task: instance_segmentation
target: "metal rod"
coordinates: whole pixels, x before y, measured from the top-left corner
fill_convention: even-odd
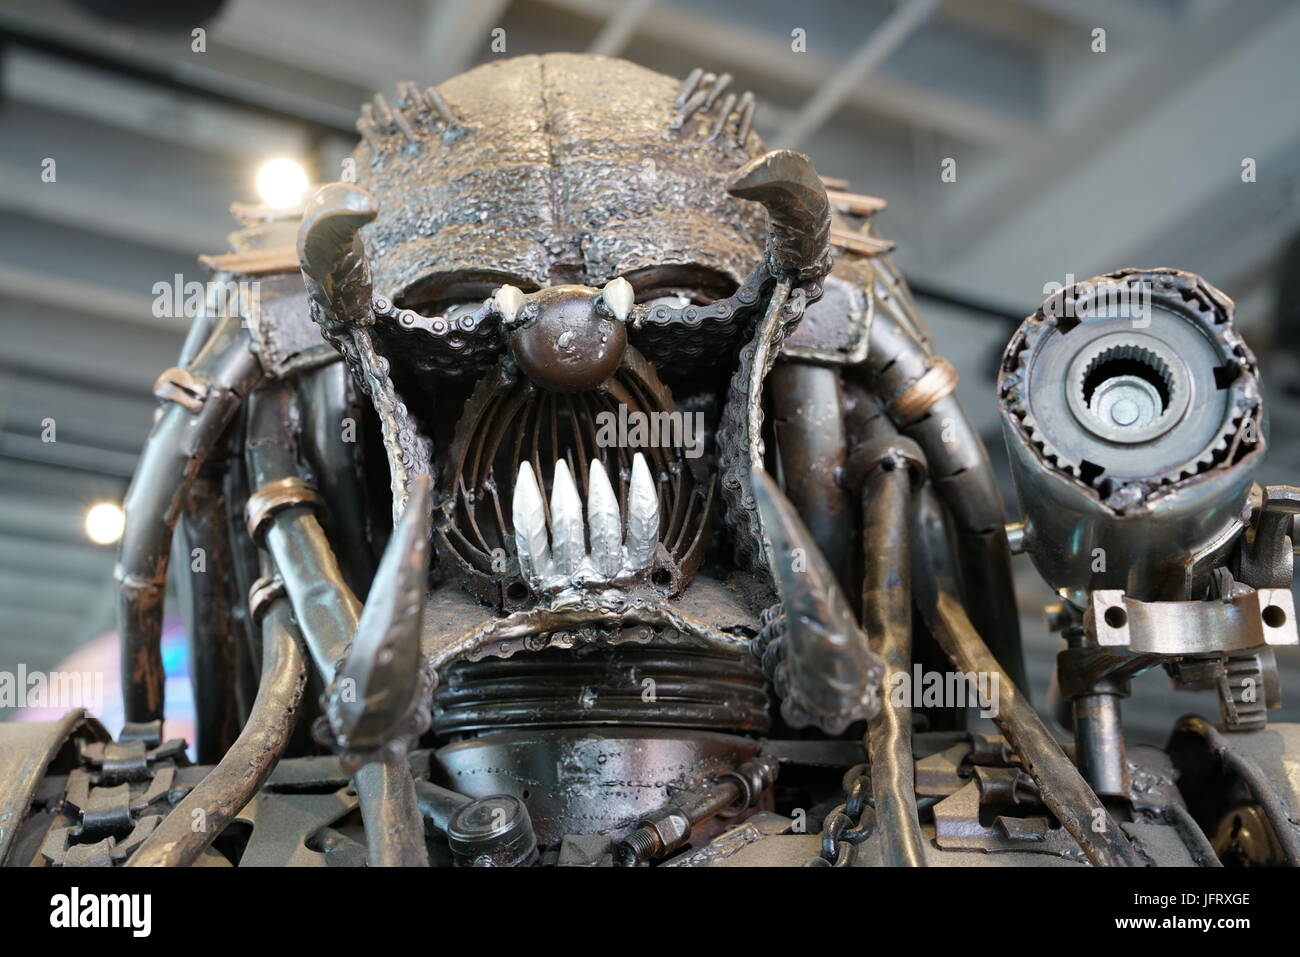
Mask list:
[[[942,396],[916,417],[894,423],[900,432],[916,441],[924,450],[932,486],[944,502],[954,525],[960,589],[976,628],[985,638],[1004,671],[1021,687],[1027,687],[1004,510],[998,483],[985,449],[955,393]],[[880,282],[886,285],[891,295],[880,298],[869,332],[869,352],[867,362],[856,372],[887,408],[919,382],[937,361],[907,288],[888,259],[876,260]]]
[[[463,806],[472,803],[472,799],[467,796],[427,781],[417,780],[414,785],[420,811],[426,823],[439,832],[446,833],[452,815]]]
[[[916,601],[928,627],[955,668],[963,672],[997,676],[998,700],[994,720],[1021,758],[1024,768],[1038,787],[1042,800],[1095,866],[1145,866],[1145,861],[1044,725],[1029,702],[1001,668],[960,604],[946,575],[933,573],[925,537],[917,540],[913,579]]]
[[[422,809],[404,749],[385,749],[383,759],[365,765],[356,772],[355,781],[368,847],[369,867],[427,867],[429,863],[424,834]]]
[[[875,651],[886,663],[881,710],[868,724],[867,744],[875,809],[881,835],[883,862],[890,866],[925,866],[925,844],[919,820],[915,796],[912,742],[911,708],[906,698],[897,706],[892,702],[893,675],[910,673],[912,653],[911,567],[910,563],[911,477],[906,467],[880,468],[868,475],[863,487],[863,550],[862,623]]]
[[[1074,734],[1079,770],[1098,794],[1125,798],[1130,793],[1124,736],[1120,715],[1120,695],[1111,693],[1078,694],[1072,701]]]
[[[213,770],[167,815],[128,862],[128,866],[187,866],[193,863],[254,796],[273,771],[292,734],[306,680],[306,667],[289,603],[281,598],[267,608],[262,626],[264,655],[261,681],[250,717],[234,744]]]

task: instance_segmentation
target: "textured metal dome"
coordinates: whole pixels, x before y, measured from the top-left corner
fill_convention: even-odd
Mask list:
[[[407,305],[436,294],[441,282],[478,277],[487,284],[509,281],[527,288],[569,282],[598,285],[615,276],[663,266],[700,266],[740,283],[763,250],[763,209],[726,194],[724,179],[763,150],[759,138],[749,130],[746,110],[716,82],[702,99],[683,95],[680,81],[621,60],[586,55],[552,54],[522,57],[481,66],[428,91],[403,83],[394,102],[381,97],[365,107],[358,127],[364,137],[355,154],[357,182],[379,198],[379,216],[362,234],[377,289]]]

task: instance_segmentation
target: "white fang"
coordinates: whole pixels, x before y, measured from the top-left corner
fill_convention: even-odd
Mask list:
[[[552,563],[548,542],[544,506],[541,492],[529,462],[525,460],[521,463],[516,480],[512,502],[512,517],[517,555],[522,576],[534,587],[540,586],[541,582],[552,574]]]
[[[585,554],[584,525],[581,500],[565,461],[561,459],[556,461],[550,502],[552,542],[552,558],[555,570],[558,575],[570,578],[579,572]]]
[[[643,455],[638,452],[633,459],[628,499],[627,534],[626,538],[627,566],[630,571],[637,571],[649,566],[653,558],[658,539],[659,523],[659,504],[655,485]]]
[[[619,573],[622,557],[622,537],[621,518],[617,499],[604,469],[599,460],[592,460],[590,467],[587,504],[592,563],[597,573],[606,579],[611,579]]]

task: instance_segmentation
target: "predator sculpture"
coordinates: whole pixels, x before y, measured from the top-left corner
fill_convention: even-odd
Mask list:
[[[1172,270],[1125,270],[1059,291],[1025,322],[1005,354],[998,391],[1024,522],[1008,525],[988,456],[955,397],[956,372],[937,352],[872,220],[884,203],[820,179],[806,155],[765,150],[751,127],[755,98],[698,69],[683,84],[617,59],[550,54],[490,63],[433,89],[408,84],[362,108],[360,144],[341,176],[295,212],[239,207],[232,252],[207,258],[219,285],[258,284],[233,310],[216,294],[156,389],[162,404],[128,496],[118,575],[127,726],[117,740],[79,711],[54,724],[0,727],[0,861],[11,865],[598,866],[1300,863],[1296,784],[1300,733],[1264,720],[1278,700],[1271,646],[1296,642],[1289,533],[1298,490],[1251,483],[1265,444],[1254,358],[1233,330],[1231,301],[1196,276]],[[1064,639],[1055,696],[1074,741],[1062,745],[1028,703],[1011,575],[1011,550],[1026,550],[1062,600],[1050,617]],[[1223,727],[1189,716],[1164,749],[1125,746],[1118,706],[1134,674],[1159,666],[1180,686],[1220,689]],[[197,765],[163,735],[162,613],[167,581],[177,579],[189,630],[198,717]],[[934,672],[972,699],[905,694],[909,681]],[[1000,733],[966,726],[975,699]]]

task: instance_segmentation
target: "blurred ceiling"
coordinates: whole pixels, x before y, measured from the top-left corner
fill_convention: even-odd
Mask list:
[[[811,152],[821,170],[891,203],[878,222],[919,291],[937,338],[963,372],[963,399],[986,430],[993,431],[989,372],[1014,323],[1041,299],[1043,285],[1127,265],[1174,265],[1202,273],[1238,300],[1242,324],[1260,352],[1273,340],[1274,281],[1280,250],[1300,226],[1300,6],[1283,0],[981,0],[627,0],[232,0],[204,25],[206,50],[195,52],[189,26],[160,33],[114,23],[61,0],[10,0],[0,12],[0,662],[47,666],[112,621],[112,550],[87,543],[80,522],[91,501],[120,498],[154,409],[149,387],[180,349],[184,320],[153,316],[153,285],[177,275],[202,281],[195,256],[224,250],[232,199],[252,199],[254,172],[269,156],[298,156],[318,180],[336,179],[360,102],[406,78],[433,84],[489,58],[555,50],[596,50],[683,77],[695,66],[730,74],[759,98],[755,127],[771,143]],[[1274,408],[1274,425],[1300,421],[1286,405]],[[1242,183],[1242,162],[1254,159],[1258,181]],[[41,181],[44,159],[57,161],[56,182]],[[955,159],[955,182],[939,178],[944,160]],[[57,442],[41,441],[46,419],[56,422]],[[1105,52],[1094,52],[1098,29],[1105,30]]]

